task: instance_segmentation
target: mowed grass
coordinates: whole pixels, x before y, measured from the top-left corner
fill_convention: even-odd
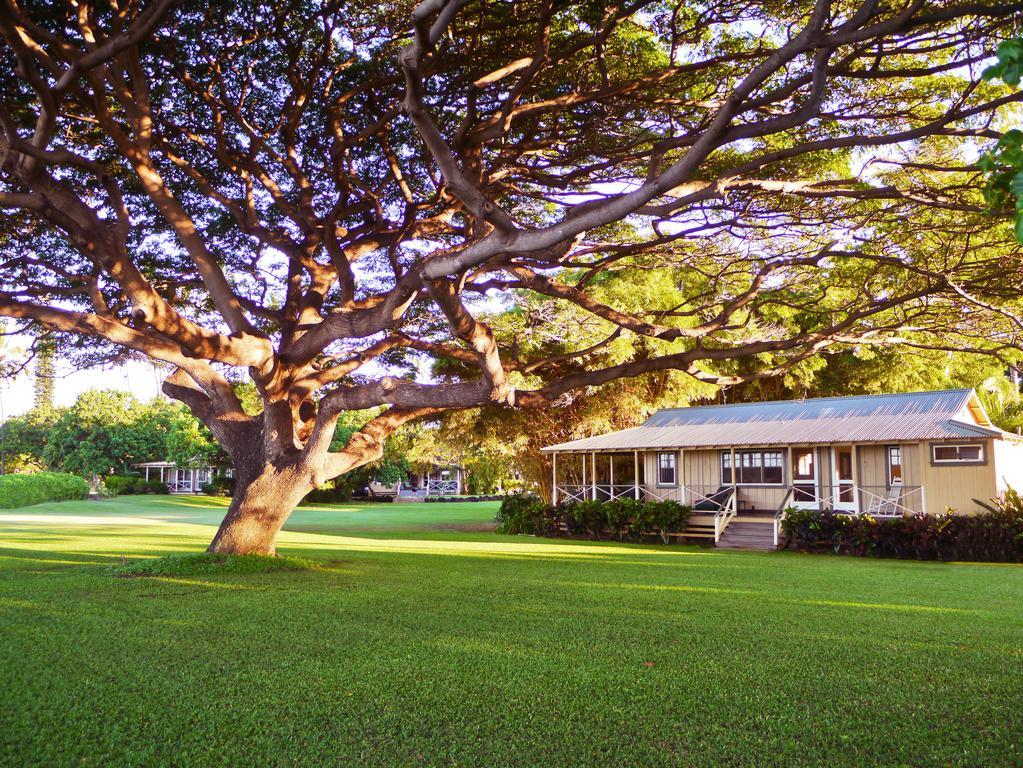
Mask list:
[[[183,577],[115,578],[107,566],[144,557],[201,550],[212,534],[209,500],[168,498],[158,509],[102,502],[43,505],[0,514],[0,755],[5,765],[683,765],[706,766],[1019,765],[1023,754],[1023,570],[1015,566],[922,563],[553,541],[452,531],[473,508],[452,504],[416,521],[422,535],[403,533],[389,522],[374,533],[352,535],[351,519],[371,530],[373,520],[344,515],[428,514],[387,509],[341,511],[317,533],[287,531],[280,539],[280,553],[320,562],[320,570]]]
[[[314,504],[299,506],[284,526],[286,531],[300,531],[334,533],[354,533],[371,532],[379,535],[405,537],[419,532],[440,533],[452,531],[469,532],[491,530],[500,502],[411,503],[354,502],[345,504],[325,505]],[[139,518],[216,526],[221,522],[231,499],[205,496],[175,496],[143,495],[119,497],[100,501],[46,503],[7,512],[0,508],[0,515],[18,513],[34,516],[84,516],[134,520]]]

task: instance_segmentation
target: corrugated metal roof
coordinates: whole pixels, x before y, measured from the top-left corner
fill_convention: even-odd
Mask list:
[[[997,437],[1004,435],[1001,430],[979,424],[974,413],[979,405],[971,389],[928,392],[841,397],[666,409],[657,412],[639,427],[546,447],[546,451],[601,450],[625,450],[654,448],[719,447],[754,445],[796,445],[853,442],[861,443]]]

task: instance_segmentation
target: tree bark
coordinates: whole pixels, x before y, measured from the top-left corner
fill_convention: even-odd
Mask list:
[[[244,472],[236,474],[236,484],[231,505],[207,551],[213,553],[275,555],[275,538],[296,506],[314,487],[307,473],[291,468],[280,469],[267,465],[255,478]]]

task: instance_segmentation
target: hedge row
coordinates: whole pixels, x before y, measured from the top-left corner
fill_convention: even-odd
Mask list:
[[[1006,503],[1005,497],[983,514],[969,516],[956,514],[930,515],[921,514],[878,519],[867,516],[853,516],[807,510],[788,509],[781,528],[788,540],[787,546],[802,551],[927,560],[1023,563],[1023,504]]]
[[[451,503],[468,502],[491,501],[496,501],[505,499],[506,497],[502,495],[469,495],[465,496],[426,496],[423,501],[430,503]]]
[[[619,499],[607,501],[587,501],[551,505],[532,494],[517,494],[504,498],[497,517],[497,531],[502,533],[527,534],[552,537],[557,536],[584,537],[596,539],[612,536],[620,540],[628,539],[642,541],[656,537],[666,544],[670,541],[670,535],[684,532],[692,509],[672,501],[653,502],[630,499]]]
[[[90,491],[89,485],[81,478],[71,474],[47,472],[30,474],[10,474],[0,476],[0,508],[9,509],[52,501],[78,500],[87,498]]]
[[[103,485],[107,496],[113,497],[127,495],[138,495],[150,493],[155,494],[169,494],[169,488],[167,484],[158,480],[145,480],[142,476],[126,475],[111,475],[104,478]]]

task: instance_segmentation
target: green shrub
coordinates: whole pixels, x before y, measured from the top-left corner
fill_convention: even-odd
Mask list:
[[[606,525],[605,502],[592,500],[587,500],[573,504],[567,508],[566,521],[570,534],[577,535],[586,534],[595,539],[599,538]]]
[[[851,555],[928,560],[999,562],[1023,562],[1023,504],[1016,491],[1010,491],[990,504],[983,504],[986,510],[983,514],[969,516],[952,513],[937,515],[916,514],[893,518],[878,518],[837,514],[825,511],[788,509],[781,525],[789,547],[805,551],[824,551]]]
[[[209,482],[201,484],[200,489],[205,495],[219,497],[229,497],[233,496],[234,486],[234,478],[223,475],[215,475]]]
[[[63,473],[42,472],[33,474],[13,474],[0,476],[0,508],[9,509],[52,501],[77,500],[86,498],[91,490],[85,480],[74,475]]]
[[[131,475],[109,475],[103,481],[108,496],[116,496],[141,494],[146,492],[146,482],[142,477]]]
[[[645,502],[627,498],[620,498],[608,501],[603,503],[604,524],[619,540],[623,540],[633,521],[640,513]]]
[[[551,506],[532,494],[516,494],[505,498],[497,515],[498,533],[522,533],[551,536],[563,531],[570,536],[599,539],[609,533],[623,541],[627,535],[642,541],[644,537],[658,536],[667,544],[672,533],[682,533],[686,528],[692,508],[670,501],[653,502],[624,498],[605,501],[588,500]]]
[[[334,481],[330,481],[325,484],[313,490],[303,499],[302,504],[328,504],[341,503],[350,501],[352,496],[351,489],[345,485],[337,485]]]
[[[158,480],[151,480],[144,483],[144,492],[146,493],[162,495],[166,495],[170,493],[169,486],[165,482]]]
[[[552,534],[553,508],[533,493],[520,493],[506,496],[501,504],[496,519],[498,532],[512,534],[549,535]]]
[[[687,526],[691,511],[691,507],[682,505],[670,500],[660,501],[643,502],[637,513],[632,529],[639,537],[658,535],[663,543],[670,543],[670,534],[683,532]]]

